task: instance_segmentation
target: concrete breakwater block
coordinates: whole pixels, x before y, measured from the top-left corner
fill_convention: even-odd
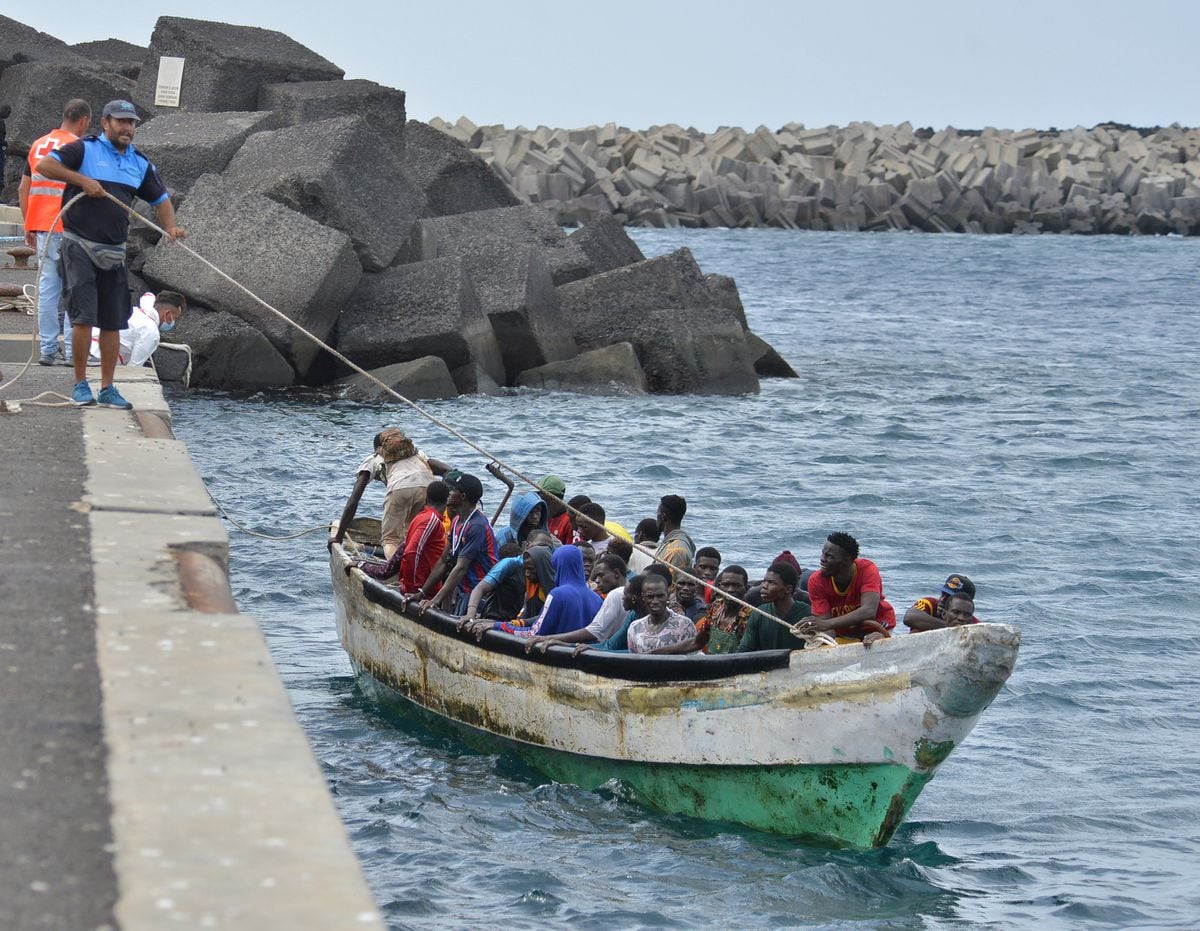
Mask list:
[[[542,252],[532,246],[504,244],[469,252],[463,259],[483,311],[487,315],[501,350],[506,375],[505,383],[511,383],[518,373],[547,363],[573,358],[578,352],[570,329],[563,317],[549,267]]]
[[[585,393],[638,395],[647,393],[647,380],[632,344],[628,342],[621,342],[585,352],[570,360],[554,362],[524,371],[516,378],[516,385],[521,387]]]
[[[62,40],[33,28],[7,16],[0,15],[0,75],[12,65],[31,62],[51,62],[86,67],[91,63],[90,58],[72,49]],[[18,112],[14,106],[14,116]]]
[[[426,356],[411,361],[399,363],[372,370],[371,374],[400,394],[410,399],[454,398],[458,395],[457,387],[444,360],[435,356]],[[337,382],[345,388],[343,397],[363,401],[388,401],[392,399],[390,395],[369,379],[359,373]]]
[[[294,384],[296,374],[289,363],[264,335],[240,318],[228,312],[212,310],[200,305],[190,305],[169,337],[171,341],[188,345],[192,351],[190,387],[253,390]]]
[[[449,216],[418,220],[410,238],[409,253],[412,260],[421,261],[450,256],[465,256],[494,247],[522,245],[537,248],[545,257],[555,285],[588,277],[592,270],[588,257],[576,243],[570,241],[548,210],[539,206],[512,206]]]
[[[638,246],[629,236],[622,225],[612,217],[606,215],[584,225],[567,237],[589,258],[591,274],[597,274],[643,261],[645,257]]]
[[[396,267],[380,273],[363,275],[360,285],[345,302],[337,328],[338,349],[348,358],[364,368],[371,369],[432,355],[442,358],[451,370],[476,363],[494,382],[503,383],[506,375],[498,342],[480,303],[462,257],[453,256]]]
[[[569,130],[480,127],[438,123],[461,139],[471,128],[470,143],[526,202],[547,204],[563,223],[586,222],[606,212],[623,224],[643,226],[762,226],[815,229],[906,229],[971,232],[1048,231],[1125,232],[1144,216],[1143,225],[1181,233],[1196,231],[1184,205],[1148,203],[1101,204],[1102,197],[1119,193],[1133,199],[1142,180],[1164,172],[1185,189],[1173,196],[1200,196],[1200,130],[1176,126],[1139,130],[1110,126],[1043,132],[1034,130],[916,131],[908,124],[876,126],[870,122],[810,129],[791,123],[775,131],[761,126],[751,132],[730,126],[710,134],[668,125],[639,131],[618,128],[602,139],[597,127]]]
[[[168,110],[149,120],[137,129],[136,146],[153,161],[171,191],[185,194],[202,174],[222,172],[250,135],[271,125],[274,115],[267,111],[204,113],[177,112]]]
[[[425,195],[428,215],[441,216],[513,206],[519,203],[518,199],[484,161],[456,140],[418,121],[409,121],[405,125],[402,137],[402,172],[411,184]]]
[[[224,178],[237,187],[263,195],[350,237],[362,266],[366,271],[379,271],[392,264],[416,220],[425,208],[424,198],[404,178],[395,145],[373,129],[361,116],[343,116],[273,131],[260,132],[248,138],[224,171]]]
[[[259,92],[263,85],[287,81],[340,80],[345,74],[340,68],[284,34],[273,30],[170,16],[158,18],[134,94],[134,102],[149,109],[153,107],[160,58],[164,56],[185,58],[185,77],[181,84],[180,109],[184,111],[252,111],[257,109]]]
[[[654,392],[735,394],[758,391],[758,381],[743,328],[735,313],[715,300],[689,249],[685,249],[561,286],[558,290],[565,318],[572,324],[580,348],[591,349],[623,341],[630,342],[645,373],[649,389]]]
[[[399,139],[406,122],[406,92],[363,79],[308,81],[267,84],[260,87],[256,109],[272,111],[278,127],[308,124],[336,116],[349,115],[361,116],[378,132],[391,139]]]
[[[179,212],[179,223],[189,231],[188,247],[231,276],[256,295],[326,342],[342,308],[363,275],[349,238],[261,195],[244,191],[214,175],[205,175],[196,182]],[[263,333],[303,379],[317,357],[318,347],[302,333],[287,324],[181,248],[161,242],[149,252],[142,274],[158,287],[179,290],[193,301],[235,314]],[[253,256],[269,254],[271,261],[254,261]]]
[[[94,109],[94,121],[98,126],[100,109],[107,100],[128,96],[133,86],[133,82],[116,74],[104,72],[90,62],[74,57],[66,61],[33,61],[6,67],[0,75],[0,100],[12,106],[13,112],[6,122],[10,155],[27,152],[34,141],[61,124],[64,104],[72,98],[81,97],[88,100]]]
[[[102,40],[76,43],[69,47],[72,51],[94,62],[104,70],[113,72],[135,81],[140,75],[142,64],[148,52],[148,48],[114,38]]]

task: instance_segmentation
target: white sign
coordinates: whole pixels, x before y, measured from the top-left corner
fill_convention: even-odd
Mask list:
[[[164,56],[160,58],[155,98],[155,106],[179,107],[180,103],[180,94],[183,70],[185,59],[180,57],[170,57]]]

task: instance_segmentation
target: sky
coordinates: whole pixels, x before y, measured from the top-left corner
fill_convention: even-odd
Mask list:
[[[349,78],[365,78],[406,91],[410,119],[467,117],[479,124],[572,127],[613,122],[635,129],[672,122],[710,132],[723,125],[776,128],[794,120],[810,128],[859,121],[965,128],[1067,128],[1112,121],[1138,125],[1200,125],[1200,98],[1194,46],[1200,31],[1200,3],[1195,0],[1056,0],[861,2],[855,4],[741,0],[675,2],[496,0],[348,0],[308,5],[289,0],[205,0],[204,5],[130,0],[111,5],[69,0],[22,6],[5,0],[0,12],[70,43],[114,37],[146,46],[159,15],[197,17],[279,30],[341,67]]]

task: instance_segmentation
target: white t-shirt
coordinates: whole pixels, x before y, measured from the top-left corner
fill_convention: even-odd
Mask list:
[[[640,574],[654,562],[652,557],[643,553],[637,546],[635,546],[628,564],[630,570],[636,574]],[[644,546],[644,544],[639,545]]]
[[[377,453],[372,453],[366,457],[356,470],[356,474],[364,471],[369,473],[372,480],[386,482],[386,466],[381,456]]]
[[[387,478],[386,482],[388,492],[401,488],[419,487],[424,488],[435,479],[426,456],[418,450],[415,455],[387,464],[386,468]]]
[[[596,642],[603,642],[613,635],[623,621],[627,613],[623,603],[624,595],[624,585],[608,593],[605,597],[601,607],[586,630],[595,637]]]

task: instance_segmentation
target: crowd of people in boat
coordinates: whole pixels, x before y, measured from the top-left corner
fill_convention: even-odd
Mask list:
[[[422,610],[438,609],[461,618],[458,625],[480,636],[489,628],[528,638],[529,649],[544,650],[552,644],[573,645],[576,652],[588,649],[645,653],[722,653],[801,648],[818,641],[870,645],[894,632],[897,613],[885,597],[879,567],[861,554],[858,541],[846,531],[832,531],[823,544],[817,569],[805,569],[789,551],[782,551],[756,579],[742,565],[728,564],[715,546],[697,546],[683,526],[687,511],[686,499],[673,493],[661,496],[655,516],[642,520],[631,534],[585,494],[568,498],[566,482],[556,474],[542,477],[536,490],[515,495],[510,505],[508,526],[494,527],[482,507],[483,481],[422,453],[399,428],[388,428],[375,436],[375,451],[358,467],[356,488],[341,523],[348,523],[366,486],[375,479],[387,485],[382,524],[382,559],[355,558],[346,566],[395,586]],[[914,632],[978,623],[974,613],[975,584],[963,574],[952,573],[934,595],[922,597],[906,610],[902,622]]]

